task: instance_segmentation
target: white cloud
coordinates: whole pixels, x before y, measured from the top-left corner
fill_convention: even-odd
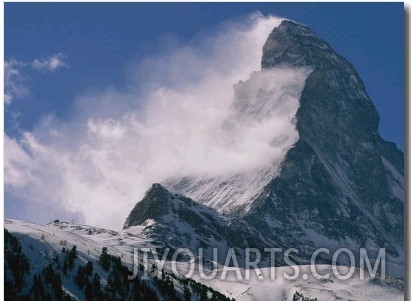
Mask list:
[[[13,100],[20,99],[28,96],[30,92],[26,84],[26,80],[28,79],[27,70],[32,69],[40,71],[53,72],[58,69],[64,67],[68,67],[65,55],[61,53],[59,53],[46,58],[36,59],[30,62],[13,59],[6,60],[4,64],[4,77],[5,75],[4,84],[4,101],[6,105],[10,105]]]
[[[26,152],[23,148],[15,139],[11,138],[5,134],[4,139],[4,146],[6,150],[4,156],[4,169],[5,185],[13,189],[17,189],[24,188],[29,182],[33,180],[32,176],[30,171],[33,166],[33,162],[31,157]]]
[[[254,15],[246,22],[225,24],[206,36],[200,36],[188,43],[180,46],[161,45],[164,50],[135,66],[131,86],[125,91],[94,91],[78,97],[74,102],[77,115],[70,121],[62,122],[47,115],[31,133],[26,133],[18,140],[5,136],[5,165],[6,189],[21,198],[65,208],[68,212],[79,212],[87,223],[103,226],[121,227],[128,213],[150,185],[176,175],[193,174],[222,175],[256,167],[271,160],[280,159],[284,152],[298,137],[291,120],[298,106],[298,98],[308,71],[301,69],[282,69],[250,74],[259,70],[263,45],[271,30],[280,23],[281,19]],[[260,109],[266,114],[256,114]],[[249,79],[246,83],[237,83]]]
[[[54,71],[60,68],[67,67],[68,65],[65,57],[62,53],[58,53],[47,58],[37,59],[35,59],[32,63],[32,68],[40,70],[49,71],[53,72]]]
[[[24,83],[24,78],[21,72],[21,68],[25,66],[25,64],[16,60],[8,60],[10,61],[5,61],[4,66],[4,82],[5,86],[4,99],[5,104],[8,105],[15,99],[25,97],[28,93],[28,89],[24,86],[23,81]]]

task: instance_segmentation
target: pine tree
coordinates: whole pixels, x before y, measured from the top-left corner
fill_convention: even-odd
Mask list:
[[[107,247],[103,247],[102,250],[102,252],[99,259],[102,267],[105,271],[108,271],[110,267],[110,255],[108,254]]]
[[[74,262],[74,261],[77,257],[77,252],[75,244],[69,252],[67,257],[68,261],[68,268],[71,270],[73,266]]]
[[[93,271],[93,263],[90,261],[88,261],[85,267],[84,271],[85,275],[90,276],[92,275]]]
[[[85,282],[85,277],[84,268],[81,266],[79,266],[78,269],[78,271],[76,275],[74,280],[78,287],[82,290],[84,288]]]

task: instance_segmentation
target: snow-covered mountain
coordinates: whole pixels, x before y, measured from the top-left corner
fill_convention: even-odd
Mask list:
[[[259,168],[217,177],[200,176],[196,175],[170,179],[161,184],[170,191],[165,194],[165,198],[175,198],[176,194],[191,199],[191,204],[199,203],[214,209],[213,216],[218,216],[219,222],[204,223],[211,225],[222,225],[227,218],[232,221],[224,225],[224,231],[214,228],[211,232],[214,241],[221,241],[221,232],[240,232],[236,225],[242,225],[241,239],[224,238],[228,245],[240,248],[247,246],[261,248],[269,246],[292,247],[299,249],[299,263],[307,263],[315,249],[325,246],[331,250],[347,247],[357,256],[360,248],[366,248],[374,257],[378,248],[386,248],[388,274],[403,277],[403,233],[404,184],[403,153],[393,144],[382,139],[378,132],[379,115],[367,94],[363,83],[352,65],[306,26],[285,19],[278,27],[274,28],[263,47],[262,70],[252,74],[249,80],[235,86],[236,96],[233,102],[233,120],[228,120],[229,130],[235,130],[235,122],[252,121],[269,127],[273,117],[284,116],[282,122],[288,126],[283,131],[272,133],[273,146],[273,157]],[[153,215],[159,229],[161,224],[168,229],[167,239],[154,230],[152,235],[174,247],[191,247],[181,240],[181,230],[169,226],[187,222],[178,212],[171,219],[165,208],[157,220]],[[141,225],[145,219],[134,218],[136,212],[140,212],[147,201],[146,197],[141,203],[137,203],[125,225]],[[272,84],[278,82],[276,77],[284,72],[286,78],[291,71],[294,83]],[[163,199],[159,197],[150,201],[153,208],[163,208]],[[198,217],[195,222],[202,224],[204,219]],[[290,103],[285,110],[284,103]],[[282,114],[278,114],[278,110],[284,110]]]

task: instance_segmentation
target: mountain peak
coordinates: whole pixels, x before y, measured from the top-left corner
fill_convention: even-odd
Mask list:
[[[169,191],[159,184],[155,182],[151,187],[146,193],[144,197],[133,209],[130,213],[125,223],[123,228],[126,229],[133,225],[138,225],[143,223],[148,219],[156,220],[167,214],[169,212],[170,204],[170,195]]]
[[[278,65],[289,65],[299,67],[303,66],[322,67],[331,65],[335,65],[345,60],[340,56],[336,54],[329,44],[323,40],[313,31],[307,26],[288,20],[283,20],[279,26],[273,29],[263,47],[262,66],[263,69],[271,68]]]
[[[379,116],[366,91],[364,84],[355,69],[347,60],[332,49],[332,47],[307,26],[285,19],[280,25],[272,30],[263,47],[263,52],[261,64],[263,70],[278,67],[305,67],[312,68],[312,72],[307,78],[300,99],[300,108],[297,114],[298,121],[297,126],[300,138],[307,138],[312,144],[315,139],[315,144],[323,144],[326,149],[334,149],[336,140],[345,145],[350,142],[344,140],[356,140],[358,143],[378,139],[378,130]],[[331,135],[324,134],[329,131]]]
[[[148,193],[154,193],[158,194],[159,193],[163,193],[168,192],[167,189],[160,184],[158,183],[153,183],[151,187],[147,192]]]

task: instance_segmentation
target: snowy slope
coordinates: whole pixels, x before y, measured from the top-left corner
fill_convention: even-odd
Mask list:
[[[30,275],[38,274],[57,257],[63,258],[62,248],[65,248],[68,252],[73,246],[77,246],[78,260],[73,270],[76,271],[79,264],[84,265],[87,261],[98,262],[101,251],[103,246],[107,246],[110,253],[120,256],[126,263],[132,264],[132,244],[128,245],[129,250],[121,248],[121,237],[118,237],[114,231],[102,231],[93,235],[87,234],[89,229],[93,231],[94,227],[88,227],[64,223],[51,224],[43,226],[28,222],[13,220],[5,220],[4,227],[13,235],[17,237],[22,247],[22,252],[28,257],[30,264]],[[78,288],[69,277],[62,276],[63,290],[80,300],[84,299],[83,293]],[[100,274],[106,274],[96,263],[94,266]],[[116,246],[115,248],[109,247],[110,243]],[[103,278],[103,284],[105,283]]]
[[[239,300],[267,300],[267,295],[273,300],[291,300],[294,293],[298,291],[308,297],[320,300],[404,300],[403,293],[403,282],[388,277],[384,280],[367,278],[363,280],[359,279],[357,269],[354,277],[349,280],[339,280],[334,276],[330,266],[322,265],[316,267],[319,274],[324,275],[329,273],[331,277],[327,280],[317,279],[311,275],[310,266],[300,266],[300,276],[294,280],[288,280],[284,278],[284,274],[293,275],[293,269],[289,267],[277,267],[275,271],[275,279],[271,279],[270,268],[262,268],[258,274],[263,276],[264,280],[259,280],[255,271],[250,272],[250,280],[245,280],[245,271],[240,269],[243,280],[237,280],[234,272],[228,272],[225,280],[220,279],[223,266],[218,267],[218,277],[213,280],[204,280],[199,276],[197,264],[193,279],[217,290],[229,297]],[[118,231],[107,230],[84,225],[78,225],[61,222],[48,224],[44,226],[17,220],[5,220],[5,228],[18,238],[24,252],[30,260],[32,274],[42,269],[62,250],[62,243],[68,248],[76,244],[79,256],[79,263],[84,263],[89,260],[97,262],[102,246],[108,246],[109,252],[121,257],[122,261],[131,267],[133,255],[132,251],[134,247],[153,247],[152,243],[142,238],[142,228],[132,227],[126,230]],[[62,277],[65,291],[83,300],[82,292],[67,278]],[[181,262],[176,265],[179,272],[182,276],[189,270],[188,262]],[[346,274],[350,269],[345,267],[339,267],[340,274]],[[171,261],[167,261],[164,268],[171,271]],[[95,268],[104,275],[104,271],[95,263]],[[153,259],[149,259],[149,267],[153,263]],[[206,269],[205,273],[210,275],[211,271]],[[304,279],[304,274],[308,274],[308,279]]]
[[[270,296],[271,300],[292,300],[293,294],[297,291],[301,292],[307,297],[323,301],[327,300],[356,300],[360,301],[373,300],[404,300],[403,292],[400,290],[403,284],[391,279],[386,281],[374,280],[367,279],[359,280],[359,271],[357,270],[355,276],[348,280],[338,280],[333,274],[331,266],[327,265],[316,266],[319,274],[330,274],[330,278],[326,280],[320,280],[311,275],[310,270],[310,266],[300,266],[300,277],[295,280],[288,280],[284,278],[284,274],[293,275],[293,269],[289,267],[282,267],[276,268],[276,279],[270,280],[270,268],[261,269],[261,274],[265,280],[259,280],[252,270],[250,280],[242,280],[238,281],[234,273],[231,274],[231,280],[223,280],[203,281],[204,283],[229,296],[233,297],[237,300],[267,300],[267,296]],[[339,267],[340,274],[345,274],[351,269],[347,267]],[[194,279],[201,282],[201,278],[197,275]],[[305,274],[309,275],[306,280],[301,276]],[[242,269],[241,271],[243,278],[246,273]]]

